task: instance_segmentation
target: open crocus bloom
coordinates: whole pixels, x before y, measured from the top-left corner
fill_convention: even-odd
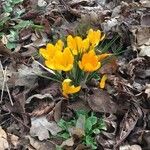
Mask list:
[[[90,42],[92,46],[92,47],[96,47],[99,43],[101,41],[105,38],[105,33],[102,37],[102,34],[100,30],[95,31],[92,29],[91,28],[88,32],[87,39],[88,37]]]
[[[39,53],[40,51],[40,54],[45,58],[43,59],[49,60],[47,59],[51,59],[56,55],[54,54],[58,51],[62,51],[64,44],[61,40],[58,40],[56,44],[54,45],[50,43],[49,42],[46,46],[46,48],[40,48]]]
[[[71,50],[73,54],[74,55],[78,55],[78,54],[86,51],[89,47],[89,39],[87,38],[83,40],[82,39],[81,37],[77,36],[73,38],[70,34],[67,38],[67,44],[68,46]]]
[[[53,59],[47,59],[49,60],[45,61],[45,65],[49,68],[55,70],[64,71],[68,71],[72,69],[73,68],[74,58],[69,48],[67,47],[66,47],[63,52],[57,50],[57,51],[54,56]]]
[[[68,98],[68,94],[73,94],[79,92],[81,88],[81,86],[74,87],[76,86],[72,85],[71,84],[72,80],[68,79],[65,79],[62,83],[62,94],[66,97]]]
[[[100,68],[101,64],[98,60],[98,56],[95,54],[94,50],[90,50],[88,53],[84,53],[82,57],[81,62],[80,60],[78,64],[80,68],[80,69],[86,72],[91,72],[95,71]]]

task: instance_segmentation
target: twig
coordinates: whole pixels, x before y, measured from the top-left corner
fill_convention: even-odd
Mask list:
[[[0,61],[0,63],[3,75],[3,81],[1,94],[1,98],[0,103],[2,102],[4,90],[5,86],[6,78],[6,72],[7,66],[4,71],[1,63]]]
[[[31,128],[22,121],[23,120],[18,119],[15,115],[11,113],[11,116],[15,119],[20,123],[26,127],[26,128],[30,129]]]
[[[4,80],[3,83],[2,87],[1,98],[0,102],[2,102],[4,90],[5,86],[9,97],[10,102],[12,106],[14,105],[11,97],[10,92],[8,87],[6,77],[7,79],[6,75],[7,77],[7,65],[3,71],[3,67],[1,62],[0,60],[0,65],[3,75]]]

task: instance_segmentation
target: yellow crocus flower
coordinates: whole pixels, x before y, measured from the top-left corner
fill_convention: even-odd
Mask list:
[[[99,84],[100,88],[104,89],[103,88],[105,87],[106,79],[107,81],[107,76],[108,75],[104,74],[101,79]]]
[[[71,50],[74,55],[78,55],[76,54],[84,52],[89,48],[89,39],[88,38],[83,40],[82,39],[81,37],[77,36],[73,38],[70,34],[67,38],[67,45]]]
[[[94,50],[89,51],[88,53],[84,53],[82,57],[81,62],[80,60],[78,64],[80,68],[80,69],[87,72],[91,72],[95,71],[100,68],[101,64],[98,60],[98,56],[95,54]]]
[[[69,71],[73,68],[74,58],[69,48],[67,48],[69,47],[65,48],[63,52],[59,51],[56,52],[54,57],[52,58],[54,59],[48,59],[46,62],[45,60],[45,65],[49,68],[55,70],[65,71]]]
[[[50,58],[54,58],[53,57],[56,51],[57,50],[53,44],[49,43],[46,45],[46,48],[40,48],[39,52],[46,60]]]
[[[47,60],[48,59],[52,59],[54,56],[56,51],[59,51],[57,50],[62,51],[63,49],[64,43],[60,40],[59,39],[55,45],[54,45],[50,43],[49,42],[46,46],[46,48],[40,48],[40,50],[39,51],[42,56]]]
[[[79,92],[81,88],[81,86],[74,87],[76,86],[72,85],[71,84],[72,80],[68,79],[65,79],[62,83],[62,94],[66,97],[68,98],[68,94],[73,94]]]
[[[88,32],[87,39],[88,37],[90,42],[92,46],[92,47],[96,47],[99,43],[101,41],[105,38],[105,33],[102,37],[102,32],[99,30],[95,31],[92,29],[91,28]]]

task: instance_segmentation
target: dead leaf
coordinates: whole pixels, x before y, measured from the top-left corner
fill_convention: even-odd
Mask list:
[[[69,129],[69,133],[74,137],[78,138],[82,138],[85,134],[84,130],[82,128],[72,127],[70,128]]]
[[[49,102],[45,101],[39,101],[38,106],[37,104],[35,108],[30,115],[35,117],[39,117],[43,115],[46,115],[52,111],[53,111],[53,109],[55,105],[53,101]],[[30,104],[32,104],[31,102]]]
[[[6,48],[2,42],[1,40],[0,43],[0,55],[9,56],[13,55],[12,54],[11,50]]]
[[[49,142],[45,141],[42,141],[42,142],[33,138],[30,136],[26,136],[26,139],[27,137],[30,141],[30,145],[35,149],[33,150],[37,149],[35,150],[54,150],[56,148],[55,144],[51,143],[53,142],[47,141]]]
[[[9,133],[8,135],[13,146],[16,147],[17,147],[17,146],[19,143],[19,137],[15,135]]]
[[[129,108],[122,121],[120,124],[120,129],[118,137],[116,139],[116,143],[115,148],[119,147],[117,146],[119,145],[124,141],[134,128],[138,120],[142,115],[142,111],[140,107],[136,104],[132,104],[130,108]]]
[[[116,141],[115,140],[117,128],[117,124],[116,121],[117,117],[115,115],[111,114],[110,115],[106,115],[105,114],[104,119],[106,126],[107,130],[105,131],[101,131],[103,132],[96,137],[96,138],[98,142],[104,149],[108,150],[112,150],[114,145]]]
[[[117,105],[112,101],[108,93],[105,91],[95,88],[93,88],[92,90],[91,88],[92,94],[87,97],[88,103],[92,110],[96,112],[102,112],[111,113],[115,113],[117,109]]]
[[[32,118],[31,117],[31,122],[30,135],[34,137],[37,136],[40,141],[45,140],[43,139],[48,139],[49,137],[49,130],[52,135],[56,135],[57,133],[61,131],[61,127],[60,129],[57,124],[55,124],[57,123],[53,121],[49,122],[47,121],[46,117],[41,117],[35,118],[36,117]]]
[[[148,98],[150,98],[150,84],[146,84],[145,93],[146,93]]]
[[[139,56],[146,56],[150,57],[150,45],[143,45],[139,47],[140,51]]]
[[[42,70],[41,69],[37,63],[33,62],[31,67],[29,67],[23,64],[21,65],[20,66],[17,73],[15,75],[16,79],[15,81],[15,85],[21,86],[25,86],[29,88],[30,86],[30,88],[33,87],[33,86],[36,82],[37,77],[42,74]]]
[[[5,150],[9,148],[9,145],[7,139],[7,135],[5,131],[3,130],[1,126],[0,127],[0,150]]]
[[[47,93],[45,94],[35,94],[29,97],[28,98],[26,101],[26,103],[30,103],[33,98],[40,99],[48,98],[52,100],[53,100],[53,96],[52,98],[51,94]]]
[[[56,104],[54,110],[54,120],[57,122],[61,119],[62,115],[62,103],[64,102],[60,101],[57,103]]]
[[[112,18],[108,20],[103,23],[102,22],[102,27],[104,32],[108,32],[112,30],[112,28],[116,27],[119,23],[117,19],[118,18]]]
[[[61,147],[68,146],[70,147],[74,145],[74,141],[73,137],[70,138],[64,141],[61,145]]]
[[[147,27],[137,27],[136,37],[138,46],[140,46],[144,44],[148,45],[145,43],[149,42],[150,38],[150,29]]]
[[[140,1],[144,7],[150,8],[150,5],[149,0],[140,0]]]
[[[41,7],[45,7],[47,4],[47,2],[43,0],[38,0],[38,6]]]
[[[141,25],[145,27],[146,25],[146,27],[150,27],[150,14],[146,14],[142,16],[141,19]]]
[[[84,110],[90,111],[91,109],[88,104],[87,101],[82,100],[84,99],[80,99],[76,101],[74,101],[71,103],[69,103],[68,108],[69,108],[75,111],[83,109]],[[83,96],[83,98],[84,98],[84,97]]]
[[[141,146],[137,145],[122,145],[124,146],[120,146],[119,150],[142,150]]]

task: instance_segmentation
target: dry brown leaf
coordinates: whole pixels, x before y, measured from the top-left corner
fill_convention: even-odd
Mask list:
[[[140,0],[140,1],[144,7],[150,8],[150,4],[149,0]]]
[[[61,147],[68,146],[70,147],[74,145],[74,141],[73,137],[70,138],[64,141],[61,145]]]
[[[40,99],[48,98],[52,100],[53,100],[53,96],[52,98],[51,94],[47,93],[45,94],[41,95],[43,94],[35,94],[29,97],[28,98],[26,101],[26,103],[30,103],[33,98]]]
[[[43,139],[48,139],[49,137],[49,131],[50,131],[52,135],[56,135],[57,133],[61,131],[61,128],[57,126],[59,125],[55,124],[57,123],[53,121],[49,122],[47,121],[46,117],[40,117],[36,118],[31,118],[31,122],[30,135],[34,137],[37,136],[40,141],[45,140]]]
[[[87,101],[82,100],[84,99],[80,99],[71,103],[69,103],[68,108],[69,108],[75,111],[83,109],[84,110],[90,111],[91,109],[88,104]]]
[[[150,84],[146,84],[146,86],[145,93],[146,93],[148,98],[150,98]]]
[[[141,25],[143,26],[150,27],[150,14],[146,14],[142,16],[141,19]]]
[[[1,126],[0,127],[0,150],[5,150],[9,148],[9,145],[7,139],[7,135],[5,131],[3,130]]]
[[[56,103],[54,110],[54,119],[57,123],[61,118],[62,116],[62,101],[58,101],[60,102]]]
[[[142,150],[141,146],[137,145],[122,145],[124,146],[120,146],[119,149],[120,150]]]
[[[117,109],[117,105],[112,101],[108,93],[105,91],[95,88],[92,89],[92,94],[87,97],[88,103],[92,110],[96,112],[102,112],[111,113],[115,113]]]
[[[14,147],[15,149],[19,143],[19,137],[15,135],[9,133],[8,135],[10,139],[10,141]]]
[[[140,107],[136,104],[132,104],[130,108],[129,108],[122,121],[120,124],[120,129],[119,134],[116,139],[116,143],[115,148],[116,148],[124,141],[134,128],[138,120],[142,115],[142,111]]]
[[[146,56],[150,57],[150,45],[143,45],[139,47],[140,51],[139,56]]]
[[[42,102],[44,101],[39,101],[39,103],[35,108],[30,115],[35,117],[39,117],[40,116],[45,115],[52,111],[55,105],[53,101],[49,102],[44,102],[46,101]]]
[[[35,149],[38,150],[53,150],[57,147],[54,146],[56,145],[51,142],[42,141],[42,142],[33,138],[30,136],[26,136],[26,138],[28,138],[30,142],[30,144],[34,149],[35,150]],[[31,150],[33,150],[32,148]]]

